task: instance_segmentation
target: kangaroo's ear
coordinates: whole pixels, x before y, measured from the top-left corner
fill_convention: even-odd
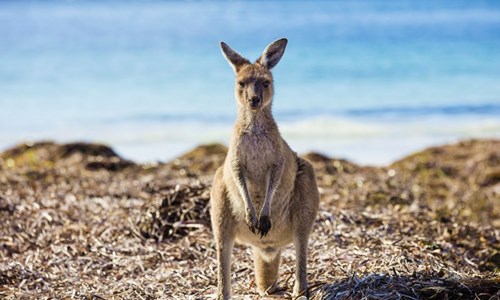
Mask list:
[[[224,42],[220,42],[221,49],[224,56],[230,64],[236,74],[240,68],[244,65],[246,64],[250,64],[250,61],[244,58],[238,53],[231,48],[225,43]]]
[[[273,42],[269,45],[265,49],[262,54],[256,62],[257,63],[265,67],[270,70],[277,65],[284,53],[287,43],[287,38],[283,38]]]

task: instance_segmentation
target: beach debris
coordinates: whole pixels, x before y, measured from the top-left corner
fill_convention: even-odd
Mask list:
[[[88,167],[92,161],[122,161],[111,149],[85,144],[64,145],[45,142],[20,145],[0,154],[0,292],[0,298],[13,299],[67,298],[90,299],[210,299],[215,295],[216,257],[208,216],[210,182],[215,170],[225,160],[224,146],[204,147],[170,162],[98,167]],[[306,155],[316,169],[322,199],[318,216],[310,241],[309,283],[312,299],[496,299],[500,297],[500,217],[498,172],[500,140],[470,140],[455,144],[427,149],[386,167],[367,167],[317,154]],[[256,292],[249,247],[235,246],[233,268],[238,284],[233,287],[234,293],[253,299],[261,299]],[[292,246],[284,251],[279,285],[285,288],[281,297],[291,298],[294,272],[294,252]]]
[[[210,228],[209,205],[209,190],[207,186],[199,182],[194,182],[193,184],[187,185],[164,186],[159,189],[153,190],[148,186],[146,191],[160,196],[161,201],[153,201],[151,205],[147,207],[146,211],[136,223],[139,228],[142,235],[146,238],[152,238],[158,241],[162,241],[166,239],[175,240],[183,237],[187,235],[189,231],[203,227]]]

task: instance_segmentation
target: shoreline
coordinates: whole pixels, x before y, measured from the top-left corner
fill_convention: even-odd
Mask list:
[[[362,166],[384,167],[426,149],[446,145],[459,143],[468,140],[499,140],[500,137],[487,135],[483,137],[477,136],[468,138],[454,137],[417,137],[401,139],[386,137],[373,140],[369,138],[361,139],[328,141],[323,139],[313,139],[309,141],[293,139],[289,142],[292,149],[300,155],[312,152],[333,158],[347,160]],[[9,144],[0,149],[0,153],[4,152],[22,145],[34,145],[41,142],[46,142],[60,144],[72,144],[77,143],[103,145],[110,148],[122,159],[128,160],[138,164],[168,163],[197,148],[207,145],[218,144],[227,147],[228,141],[207,141],[202,143],[188,142],[156,142],[115,144],[83,139],[42,139],[38,140],[29,140],[21,141],[16,144]]]
[[[365,165],[382,166],[428,147],[457,142],[467,139],[500,139],[500,121],[491,115],[449,115],[427,116],[422,119],[418,116],[406,116],[399,115],[382,117],[376,116],[360,119],[318,114],[304,119],[277,119],[281,134],[295,152],[302,153],[312,151],[322,153],[329,156],[341,158]],[[78,121],[62,120],[42,126],[35,126],[34,131],[21,120],[14,121],[4,120],[5,125],[11,130],[0,135],[0,151],[14,146],[13,141],[21,141],[53,140],[59,143],[66,143],[74,141],[86,141],[90,143],[104,143],[109,145],[124,158],[142,163],[163,162],[173,159],[202,144],[215,143],[229,144],[233,124],[232,119],[221,122],[208,122],[192,119],[155,120],[128,118],[121,116],[116,120],[107,122],[103,119],[87,119]]]

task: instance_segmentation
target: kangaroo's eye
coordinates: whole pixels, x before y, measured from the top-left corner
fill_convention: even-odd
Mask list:
[[[263,82],[263,84],[264,88],[268,88],[270,84],[270,82],[266,80],[266,81]]]
[[[244,88],[245,84],[243,81],[239,81],[238,84],[240,88]]]

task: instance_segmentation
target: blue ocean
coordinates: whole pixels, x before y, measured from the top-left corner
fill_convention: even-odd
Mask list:
[[[49,1],[0,1],[0,151],[21,142],[51,139],[59,142],[82,141],[107,143],[124,157],[138,161],[166,161],[202,143],[229,143],[236,107],[233,93],[234,73],[221,54],[218,42],[223,41],[253,61],[271,41],[283,37],[289,38],[286,53],[274,71],[276,89],[273,110],[283,136],[297,152],[315,151],[365,164],[378,165],[386,164],[428,146],[458,141],[465,138],[500,138],[500,1],[411,1],[353,1]]]

